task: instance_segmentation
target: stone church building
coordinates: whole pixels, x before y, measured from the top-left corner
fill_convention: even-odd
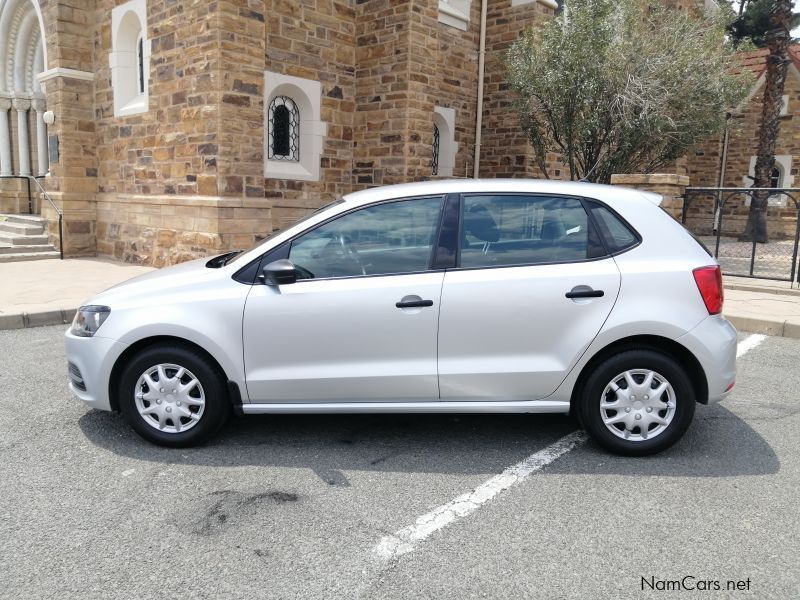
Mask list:
[[[558,8],[556,0],[487,0],[484,81],[479,85],[482,0],[0,0],[0,209],[0,213],[28,212],[27,179],[10,177],[38,176],[50,199],[33,189],[33,209],[47,219],[50,243],[59,247],[58,209],[63,215],[63,248],[66,256],[101,255],[139,263],[165,265],[250,244],[333,198],[364,187],[440,177],[534,177],[537,172],[528,143],[519,128],[501,66],[502,55],[523,30],[551,17]],[[702,11],[703,0],[671,1],[680,10]]]

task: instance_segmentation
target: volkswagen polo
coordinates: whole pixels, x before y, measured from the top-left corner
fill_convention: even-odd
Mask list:
[[[247,251],[188,262],[140,276],[97,295],[80,308],[66,338],[70,390],[90,408],[120,411],[138,434],[153,443],[175,447],[193,446],[212,438],[231,414],[296,413],[466,413],[572,413],[595,440],[613,452],[638,456],[663,450],[677,441],[690,425],[697,403],[717,402],[730,394],[735,378],[736,330],[722,315],[723,291],[719,265],[684,228],[659,207],[660,196],[639,191],[585,183],[521,180],[458,180],[405,184],[364,190],[347,195]]]

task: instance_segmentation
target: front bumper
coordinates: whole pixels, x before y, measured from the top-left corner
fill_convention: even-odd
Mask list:
[[[68,380],[70,389],[74,396],[90,407],[107,411],[111,410],[109,395],[109,383],[111,372],[116,361],[127,346],[121,342],[97,336],[91,337],[81,337],[73,335],[68,330],[65,336],[66,353],[68,364]]]
[[[703,320],[700,324],[677,340],[694,354],[706,375],[708,387],[708,394],[707,403],[713,403],[718,402],[730,395],[736,376],[737,331],[731,323],[721,315],[712,315]],[[700,402],[705,403],[707,399],[699,398]]]

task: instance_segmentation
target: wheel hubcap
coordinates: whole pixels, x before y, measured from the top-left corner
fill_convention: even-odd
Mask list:
[[[189,430],[199,422],[203,414],[205,406],[205,395],[201,384],[195,375],[183,367],[173,364],[160,364],[149,368],[139,377],[135,390],[135,405],[143,421],[155,429],[168,433],[179,433]]]
[[[600,415],[607,428],[616,436],[631,441],[642,441],[656,437],[668,428],[675,414],[676,404],[675,392],[667,379],[655,371],[644,369],[633,369],[621,373],[612,379],[603,391],[600,403]]]

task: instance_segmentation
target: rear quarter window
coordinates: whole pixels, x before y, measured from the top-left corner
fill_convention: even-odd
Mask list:
[[[631,228],[609,209],[603,205],[592,202],[589,206],[604,242],[609,252],[613,254],[626,250],[636,245],[639,241],[639,237]]]

